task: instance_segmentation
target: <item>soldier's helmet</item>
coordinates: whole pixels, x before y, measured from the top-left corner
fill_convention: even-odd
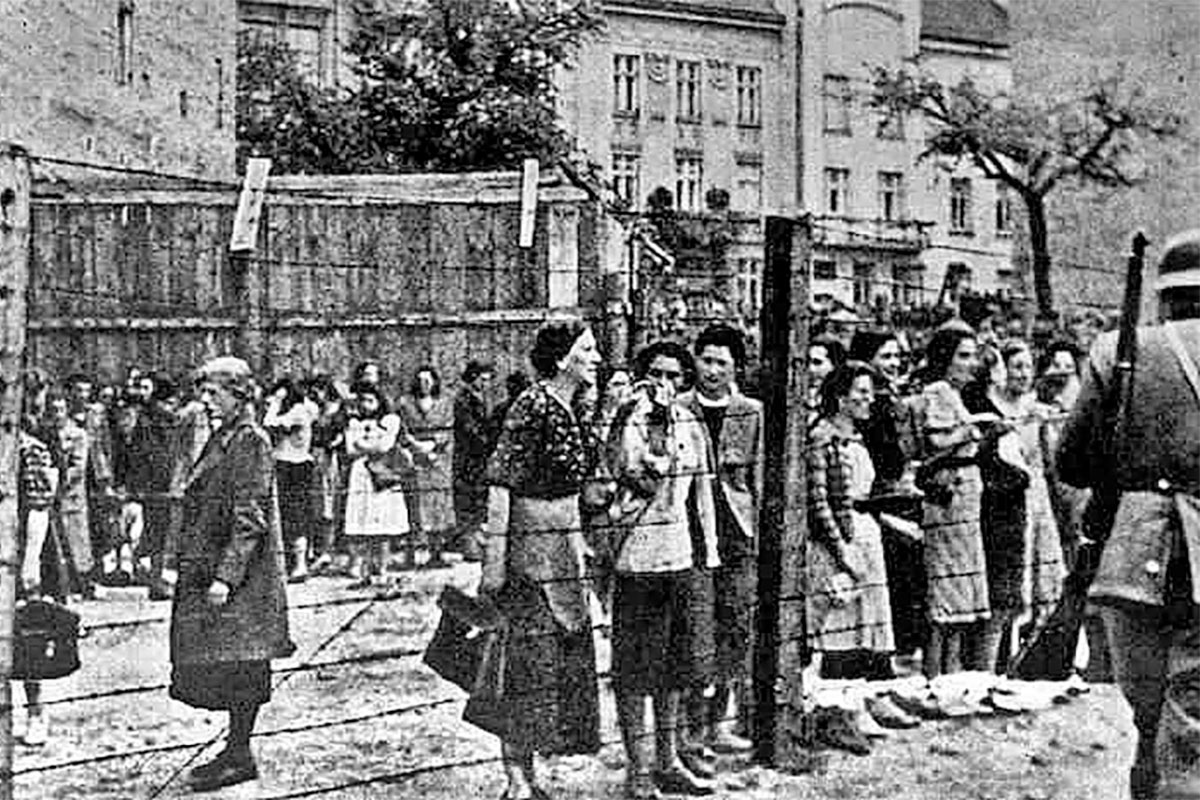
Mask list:
[[[1175,235],[1168,239],[1164,246],[1163,254],[1159,264],[1156,289],[1160,292],[1176,288],[1191,287],[1200,287],[1200,229],[1193,229]]]

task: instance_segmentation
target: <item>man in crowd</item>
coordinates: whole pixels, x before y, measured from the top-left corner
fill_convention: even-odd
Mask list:
[[[1200,800],[1200,375],[1200,229],[1169,240],[1159,267],[1158,288],[1164,326],[1138,328],[1132,393],[1113,448],[1102,445],[1109,425],[1106,407],[1116,368],[1115,337],[1107,333],[1096,341],[1081,394],[1063,433],[1057,466],[1063,479],[1076,487],[1107,486],[1104,476],[1112,474],[1121,496],[1089,595],[1102,609],[1117,679],[1134,713],[1139,745],[1129,781],[1133,800]]]

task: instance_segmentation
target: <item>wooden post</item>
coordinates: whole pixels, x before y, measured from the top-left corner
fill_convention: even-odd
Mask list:
[[[29,254],[31,177],[26,151],[17,145],[0,142],[0,710],[0,800],[11,800],[13,793],[12,693],[10,679],[13,663],[13,630],[17,582],[19,578],[18,548],[18,475],[26,325],[26,294]]]
[[[806,660],[805,583],[807,520],[806,468],[808,304],[807,268],[812,233],[808,218],[769,217],[766,222],[766,253],[764,277],[764,301],[760,324],[763,401],[765,405],[766,477],[762,523],[760,528],[758,645],[755,657],[755,759],[786,770],[806,772],[812,768],[812,754],[804,745],[802,668]]]
[[[267,226],[268,209],[264,205],[267,180],[272,160],[263,158],[249,158],[230,237],[230,263],[240,324],[237,340],[237,355],[245,359],[258,374],[262,374],[265,365],[264,340],[264,319],[265,287],[271,267],[270,262],[252,257]]]

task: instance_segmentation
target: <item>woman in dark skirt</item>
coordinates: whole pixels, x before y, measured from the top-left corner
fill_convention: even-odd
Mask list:
[[[223,357],[209,361],[200,369],[200,398],[211,418],[222,421],[189,475],[184,497],[185,523],[179,548],[179,577],[171,615],[170,648],[172,667],[170,696],[196,708],[229,711],[227,746],[213,761],[193,769],[190,785],[199,792],[255,779],[258,771],[250,749],[250,738],[259,710],[271,697],[271,659],[286,657],[296,649],[289,638],[281,535],[270,438],[254,420],[251,402],[254,386],[249,366],[239,358]]]
[[[488,468],[489,497],[481,592],[494,598],[508,622],[503,661],[504,679],[501,697],[475,695],[468,702],[463,718],[500,737],[508,785],[504,798],[515,800],[543,796],[533,772],[533,755],[594,753],[600,748],[598,692],[591,619],[582,568],[585,549],[580,516],[580,491],[591,470],[592,448],[572,408],[578,392],[595,383],[600,358],[592,332],[578,321],[555,321],[538,330],[531,360],[541,379],[522,394],[510,407]]]

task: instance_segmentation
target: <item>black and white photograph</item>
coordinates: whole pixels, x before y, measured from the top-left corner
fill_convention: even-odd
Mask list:
[[[8,0],[0,3],[0,800],[364,800],[378,798],[565,800],[1200,800],[1200,4],[1193,0]]]

